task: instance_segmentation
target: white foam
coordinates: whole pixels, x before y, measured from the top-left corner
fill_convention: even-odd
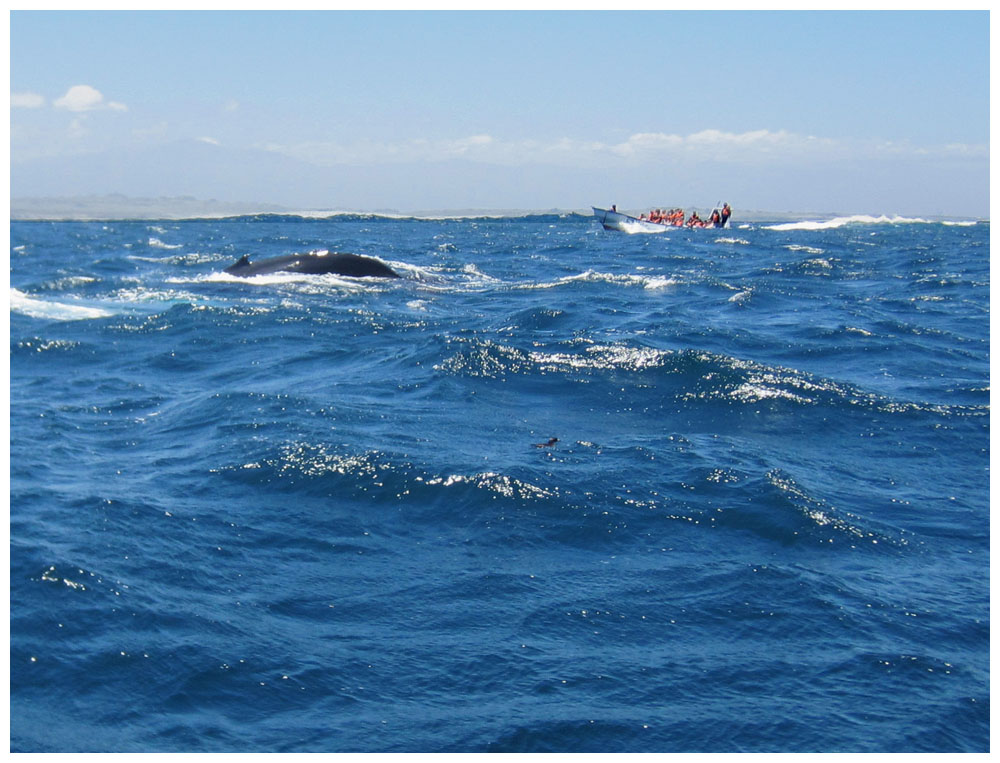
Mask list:
[[[179,244],[175,245],[171,245],[167,244],[155,237],[150,237],[148,240],[148,245],[152,248],[157,248],[173,250],[182,248],[183,245]]]
[[[273,273],[248,276],[238,276],[223,272],[217,272],[195,278],[191,282],[214,282],[248,284],[255,286],[264,286],[287,285],[295,284],[314,287],[335,286],[353,289],[363,288],[363,280],[354,278],[342,277],[332,274],[318,274],[298,273],[281,271]],[[183,283],[188,282],[180,279],[167,279],[174,283]]]
[[[675,278],[663,276],[643,276],[627,274],[621,275],[612,274],[591,270],[576,275],[564,277],[555,282],[531,284],[522,287],[530,289],[546,289],[553,288],[578,281],[603,282],[628,286],[641,286],[646,289],[654,290],[670,287],[679,283]]]
[[[10,310],[32,317],[55,320],[77,320],[107,317],[115,314],[104,309],[58,302],[47,301],[33,298],[12,287],[9,292]]]
[[[44,288],[55,290],[62,290],[97,282],[96,278],[84,276],[68,276],[45,284]]]
[[[666,233],[670,228],[663,226],[656,227],[655,224],[644,221],[638,221],[634,222],[626,220],[618,223],[619,230],[630,235],[637,234],[652,234],[656,235]]]
[[[822,230],[838,228],[853,224],[931,224],[935,222],[922,218],[911,218],[899,216],[890,216],[853,215],[849,216],[837,217],[824,221],[811,221],[807,220],[763,226],[765,229],[782,231],[797,230]],[[976,221],[964,221],[962,222],[942,222],[946,225],[975,225]]]
[[[668,277],[650,277],[642,279],[646,282],[643,285],[645,289],[653,290],[667,288],[678,283],[676,279]]]

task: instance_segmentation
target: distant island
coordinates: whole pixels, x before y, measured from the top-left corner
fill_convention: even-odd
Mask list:
[[[534,214],[572,214],[591,215],[591,209],[465,209],[419,210],[372,209],[368,210],[303,209],[258,202],[229,202],[212,199],[204,200],[189,196],[171,197],[131,197],[120,194],[61,197],[24,197],[11,199],[10,220],[72,221],[217,218],[261,214],[280,214],[320,216],[341,213],[392,215],[415,217],[461,217],[482,216],[487,217],[522,216]],[[788,212],[769,212],[736,208],[734,216],[735,221],[789,221],[807,218],[830,218],[844,213]]]

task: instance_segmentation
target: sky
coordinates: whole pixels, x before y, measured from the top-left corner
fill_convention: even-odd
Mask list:
[[[442,11],[318,12],[187,11],[139,12],[14,11],[10,14],[11,192],[13,197],[122,193],[135,196],[188,196],[322,209],[575,209],[616,204],[622,209],[680,205],[709,207],[723,199],[742,209],[884,214],[989,216],[989,14],[985,11],[787,12],[783,11],[477,12]]]

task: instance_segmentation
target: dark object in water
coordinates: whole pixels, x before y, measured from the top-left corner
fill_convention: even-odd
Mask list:
[[[325,274],[330,273],[352,277],[367,277],[400,278],[401,276],[384,263],[374,258],[349,253],[327,252],[288,255],[251,262],[248,255],[244,255],[235,263],[224,271],[234,276],[247,277],[278,272],[287,272],[311,274]]]

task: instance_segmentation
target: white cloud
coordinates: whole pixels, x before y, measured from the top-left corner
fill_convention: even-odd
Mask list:
[[[196,138],[197,141],[212,145],[217,146],[221,145],[220,141],[214,138],[206,136]]]
[[[481,134],[462,139],[455,141],[455,148],[460,151],[464,151],[481,146],[486,146],[492,144],[495,140],[489,135]]]
[[[510,166],[541,165],[596,167],[654,165],[662,162],[707,163],[724,163],[732,165],[797,164],[911,157],[988,157],[988,145],[958,145],[919,147],[904,141],[845,140],[763,129],[738,133],[707,129],[684,136],[666,133],[635,133],[623,141],[615,143],[564,137],[552,140],[525,139],[509,141],[483,134],[448,140],[411,139],[393,142],[360,141],[351,143],[314,142],[291,145],[267,144],[262,148],[319,165],[349,165],[409,162],[435,162],[460,159]]]
[[[29,92],[24,92],[20,93],[11,93],[11,108],[39,108],[45,105],[45,98],[41,95]]]
[[[87,129],[86,116],[81,116],[72,118],[68,131],[69,137],[74,140],[79,140],[87,136],[91,132]]]
[[[807,154],[815,158],[825,157],[829,158],[842,153],[849,147],[847,143],[831,139],[800,135],[783,130],[771,131],[764,129],[738,133],[727,132],[715,129],[707,129],[686,136],[660,133],[640,133],[633,135],[624,142],[606,148],[618,156],[642,161],[666,158],[683,159],[697,158],[708,160],[751,162],[762,159],[773,161],[777,158],[800,158]]]
[[[269,143],[261,146],[265,150],[290,156],[308,162],[323,165],[346,165],[377,163],[392,163],[418,161],[433,162],[458,158],[481,159],[489,160],[490,148],[496,141],[490,136],[481,134],[458,139],[433,141],[420,138],[396,142],[379,142],[364,140],[353,143],[309,142],[292,145]]]
[[[64,108],[71,111],[86,111],[98,107],[103,99],[103,95],[95,89],[86,85],[78,85],[70,88],[65,95],[55,101],[54,105],[59,108]]]
[[[127,111],[127,106],[119,102],[105,102],[103,94],[96,89],[88,85],[76,85],[69,88],[65,95],[54,101],[56,107],[75,112],[82,112],[100,109],[108,109],[118,111]]]

